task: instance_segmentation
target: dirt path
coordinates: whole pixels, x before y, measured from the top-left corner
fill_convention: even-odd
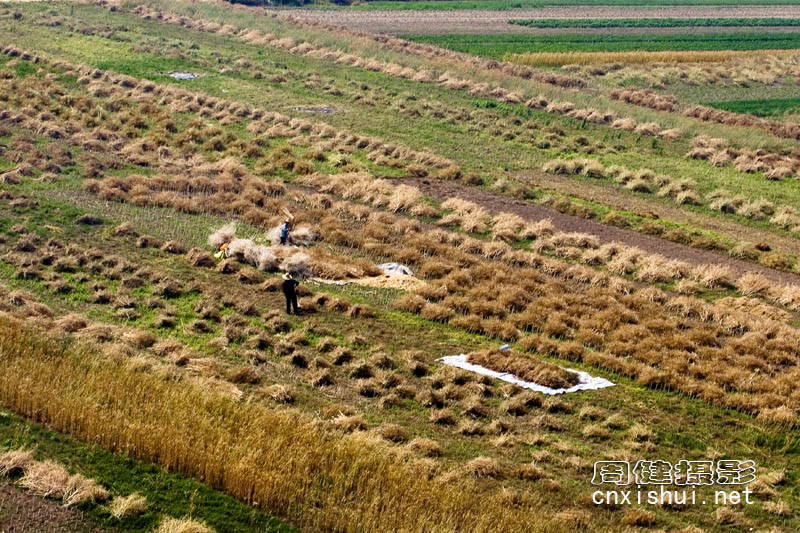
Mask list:
[[[700,213],[661,202],[655,201],[607,186],[566,176],[552,175],[531,171],[523,171],[514,175],[515,179],[541,189],[579,197],[589,201],[599,203],[613,208],[635,212],[654,212],[660,217],[668,220],[686,224],[722,235],[732,240],[756,243],[767,243],[775,249],[800,255],[800,240],[790,236],[780,235],[764,229],[742,225],[728,218]]]
[[[430,11],[401,10],[397,11],[357,11],[335,10],[281,10],[296,17],[323,23],[345,26],[352,30],[374,33],[409,34],[482,34],[533,33],[534,29],[507,23],[511,19],[524,19],[560,18],[575,19],[598,18],[733,18],[737,17],[780,18],[800,18],[800,5],[786,6],[670,6],[656,7],[600,6],[588,8],[581,6],[552,7],[533,9],[519,9],[499,11],[478,10]]]
[[[0,533],[30,533],[37,532],[60,533],[102,533],[102,529],[84,519],[79,511],[64,508],[59,502],[31,495],[12,485],[0,482]]]
[[[459,197],[477,203],[492,213],[497,213],[502,211],[514,213],[526,220],[533,221],[549,218],[557,230],[565,232],[581,232],[597,236],[601,243],[618,242],[637,247],[649,253],[655,253],[695,265],[708,264],[720,264],[728,266],[737,277],[747,272],[757,272],[776,282],[787,284],[800,284],[800,276],[790,273],[776,270],[709,251],[695,248],[650,236],[636,232],[565,214],[550,208],[529,203],[479,189],[444,180],[406,179],[406,183],[419,187],[425,195],[441,201],[451,197]]]

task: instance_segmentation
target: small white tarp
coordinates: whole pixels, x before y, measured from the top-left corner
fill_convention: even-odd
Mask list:
[[[388,274],[393,275],[404,275],[413,276],[413,272],[406,266],[401,264],[391,262],[393,263],[383,263],[376,266]]]
[[[461,355],[447,356],[437,359],[442,363],[512,383],[526,389],[529,389],[541,392],[546,395],[555,395],[574,392],[582,390],[594,390],[613,386],[615,384],[603,378],[592,376],[586,372],[565,368],[569,372],[577,373],[579,376],[579,383],[569,388],[555,389],[541,385],[532,382],[524,381],[509,373],[497,372],[479,365],[468,363],[466,355],[462,354]]]
[[[198,77],[196,74],[188,72],[181,72],[175,71],[168,74],[175,79],[182,80],[193,80]]]

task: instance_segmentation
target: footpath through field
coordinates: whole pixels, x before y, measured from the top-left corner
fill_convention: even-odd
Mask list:
[[[538,19],[553,18],[576,19],[599,18],[800,18],[800,4],[779,6],[672,6],[650,7],[614,6],[596,6],[588,9],[584,6],[572,6],[494,11],[488,10],[423,10],[377,11],[292,9],[280,11],[298,18],[322,23],[340,25],[352,30],[374,33],[429,35],[458,34],[480,34],[541,33],[534,29],[507,23],[512,19]]]
[[[434,180],[415,178],[403,181],[418,187],[425,195],[440,201],[453,197],[458,197],[479,204],[492,214],[507,212],[515,214],[528,221],[536,221],[549,218],[558,231],[587,233],[596,236],[601,244],[616,242],[637,247],[649,253],[659,254],[669,258],[683,261],[694,265],[711,264],[720,264],[728,266],[737,277],[749,272],[756,272],[774,281],[786,284],[800,284],[800,276],[792,273],[777,270],[710,251],[696,248],[621,228],[563,213],[545,206],[530,203],[480,189],[445,180]]]

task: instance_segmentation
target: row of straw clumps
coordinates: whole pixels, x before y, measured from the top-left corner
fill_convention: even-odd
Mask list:
[[[631,170],[621,165],[606,166],[596,159],[584,158],[557,158],[548,162],[542,167],[543,171],[551,174],[578,175],[599,179],[612,179],[627,189],[642,193],[653,193],[660,197],[669,198],[679,205],[707,205],[710,209],[727,213],[735,213],[746,218],[757,220],[769,219],[773,225],[795,232],[800,231],[800,212],[792,206],[778,206],[762,198],[750,200],[741,195],[734,195],[722,188],[709,192],[704,199],[696,189],[696,183],[689,179],[675,179],[648,169]]]
[[[271,34],[265,34],[255,29],[241,29],[211,21],[196,19],[139,6],[133,11],[141,16],[158,18],[167,22],[225,35],[234,35],[252,44],[267,44],[290,52],[366,69],[423,83],[436,83],[447,89],[466,90],[473,94],[485,97],[492,97],[504,103],[516,104],[523,103],[528,107],[541,109],[549,113],[560,114],[599,123],[608,123],[615,128],[634,131],[644,135],[657,136],[668,139],[677,139],[681,134],[680,130],[663,128],[655,122],[639,123],[631,117],[619,118],[612,112],[599,113],[591,109],[578,109],[570,102],[548,102],[541,96],[526,100],[526,96],[517,91],[511,91],[500,86],[493,87],[486,83],[458,77],[448,72],[435,75],[431,70],[417,69],[375,59],[366,59],[359,56],[308,42],[296,42],[292,37],[281,37]],[[581,86],[581,80],[567,76],[552,73],[538,74],[531,72],[528,76],[544,82],[566,87]],[[510,70],[512,76],[515,70],[526,68],[518,65],[494,62],[493,66],[487,66],[491,71],[502,67]],[[287,22],[298,23],[295,19],[288,18]]]

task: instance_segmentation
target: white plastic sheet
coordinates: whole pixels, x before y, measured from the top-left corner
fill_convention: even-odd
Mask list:
[[[555,395],[574,392],[582,390],[595,390],[613,386],[615,384],[601,377],[595,377],[585,372],[566,368],[564,369],[579,375],[579,383],[569,388],[556,389],[537,384],[533,382],[524,381],[509,373],[504,373],[491,370],[482,366],[469,363],[466,355],[462,354],[461,355],[447,356],[437,359],[442,363],[512,383],[523,388],[534,390],[547,395]]]
[[[175,79],[182,80],[193,80],[198,77],[196,74],[188,72],[181,72],[175,71],[168,74]]]

